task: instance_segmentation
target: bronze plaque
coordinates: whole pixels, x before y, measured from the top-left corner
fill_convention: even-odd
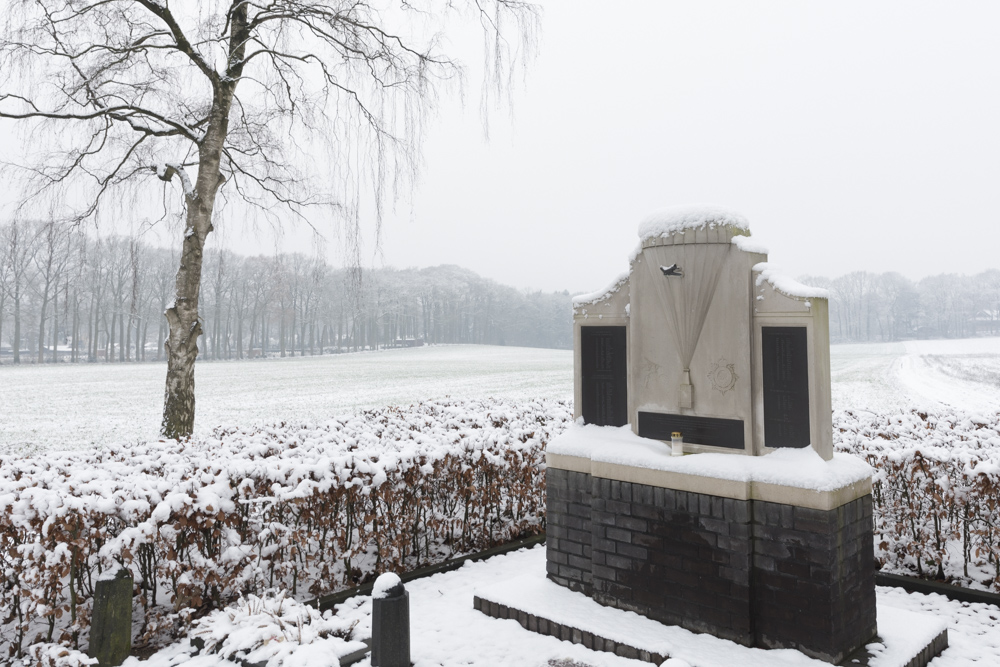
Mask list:
[[[680,432],[685,443],[697,444],[734,449],[745,449],[744,422],[740,420],[662,413],[638,412],[638,436],[670,442],[672,431]]]
[[[582,326],[581,330],[582,408],[581,412],[585,423],[606,426],[621,426],[628,423],[627,406],[626,328],[622,326]]]
[[[805,327],[762,327],[762,345],[764,420],[764,445],[773,448],[784,447],[801,448],[810,445],[807,338]]]

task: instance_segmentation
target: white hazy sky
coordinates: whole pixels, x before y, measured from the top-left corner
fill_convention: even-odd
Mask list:
[[[541,52],[516,100],[514,122],[499,118],[486,145],[473,107],[463,117],[447,112],[428,139],[425,174],[412,206],[385,227],[384,261],[397,266],[457,263],[514,286],[549,290],[592,291],[625,270],[640,219],[669,205],[708,202],[728,206],[748,216],[753,236],[771,250],[770,260],[793,275],[839,275],[853,270],[898,271],[912,278],[945,272],[972,273],[1000,265],[1000,39],[1000,4],[993,2],[783,2],[626,0],[546,0]]]
[[[997,266],[1000,213],[1000,2],[867,2],[602,0],[540,0],[544,13],[539,55],[516,93],[513,120],[502,113],[493,118],[490,143],[483,140],[474,84],[468,88],[466,108],[447,103],[427,136],[424,172],[414,197],[386,220],[381,258],[367,254],[372,264],[402,267],[455,263],[514,287],[578,292],[598,290],[626,268],[641,218],[669,205],[715,203],[745,214],[755,238],[771,250],[770,260],[790,273],[835,276],[854,270],[898,271],[911,278],[947,272],[970,274]],[[236,229],[223,232],[220,241],[244,253],[275,246],[268,240],[246,241]],[[309,246],[304,234],[287,233],[284,247]],[[338,256],[335,240],[330,242],[331,259]]]

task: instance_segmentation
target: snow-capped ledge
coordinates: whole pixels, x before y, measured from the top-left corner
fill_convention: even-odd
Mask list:
[[[750,236],[737,235],[731,239],[731,243],[739,249],[745,252],[765,255],[769,254],[769,250]]]
[[[573,297],[572,302],[574,307],[592,304],[605,299],[618,291],[629,282],[630,272],[624,272],[617,277],[611,284],[604,289],[591,293],[578,295]]]
[[[630,426],[608,427],[575,424],[547,445],[547,463],[549,467],[587,473],[593,476],[742,500],[759,500],[825,510],[833,509],[871,492],[872,468],[862,460],[846,454],[834,454],[833,460],[825,461],[811,448],[778,450],[763,456],[747,456],[717,453],[704,453],[673,458],[668,444],[634,435]]]
[[[710,205],[688,205],[668,208],[649,216],[640,223],[638,232],[640,241],[670,235],[688,230],[709,229],[717,227],[729,227],[749,233],[749,226],[746,218],[740,214],[720,206]]]
[[[755,280],[755,284],[758,288],[765,282],[769,283],[776,291],[789,297],[809,299],[813,298],[830,299],[830,292],[823,288],[814,287],[805,285],[786,275],[781,273],[768,263],[762,262],[752,266],[752,271],[759,274]]]

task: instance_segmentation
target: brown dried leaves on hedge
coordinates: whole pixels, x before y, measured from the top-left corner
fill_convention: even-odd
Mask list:
[[[1000,414],[978,415],[944,411],[933,413],[914,410],[890,415],[851,411],[837,412],[834,418],[836,448],[863,457],[875,468],[873,489],[876,552],[884,569],[1000,591]]]
[[[85,642],[94,585],[101,572],[124,565],[135,576],[137,608],[145,640],[177,634],[195,617],[244,594],[280,587],[300,597],[335,591],[371,578],[376,573],[416,568],[544,530],[544,444],[571,421],[571,409],[565,402],[445,401],[372,411],[320,425],[281,424],[253,429],[220,429],[205,439],[146,443],[94,452],[51,453],[37,458],[0,460],[0,619],[11,656],[31,643],[59,641],[77,646]]]

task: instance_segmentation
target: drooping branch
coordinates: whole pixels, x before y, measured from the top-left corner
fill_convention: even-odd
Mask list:
[[[167,26],[174,39],[177,50],[186,55],[190,60],[212,83],[213,87],[217,88],[220,82],[219,74],[207,63],[202,55],[193,47],[171,11],[166,5],[160,3],[156,0],[134,0],[163,21]]]
[[[0,96],[0,104],[9,99],[18,99],[31,105],[31,110],[19,112],[0,109],[0,118],[16,119],[45,119],[59,121],[83,121],[104,118],[125,123],[134,131],[149,136],[165,137],[181,136],[197,144],[202,137],[186,124],[169,118],[154,111],[133,105],[119,105],[112,107],[104,107],[88,112],[71,113],[39,110],[30,100],[26,100],[16,95],[5,94]],[[167,127],[155,128],[147,125],[146,120],[161,124]]]

